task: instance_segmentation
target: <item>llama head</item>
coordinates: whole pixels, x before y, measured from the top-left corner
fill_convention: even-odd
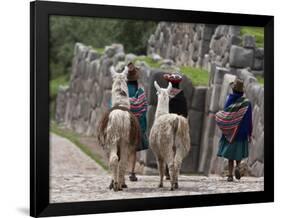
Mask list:
[[[172,85],[170,81],[167,88],[160,88],[160,87],[156,81],[154,81],[154,85],[156,89],[157,92],[156,93],[158,97],[158,103],[161,104],[168,104],[169,102],[170,94],[171,88],[172,90]]]
[[[129,107],[130,103],[129,102],[129,98],[127,82],[128,67],[126,66],[122,72],[121,73],[117,73],[112,65],[110,68],[111,75],[113,80],[112,89],[112,104],[113,106],[117,105],[121,105],[127,107]]]
[[[111,75],[113,79],[113,84],[116,81],[122,81],[126,82],[127,80],[128,71],[128,67],[126,65],[124,69],[121,73],[116,72],[114,66],[111,66],[110,69]]]

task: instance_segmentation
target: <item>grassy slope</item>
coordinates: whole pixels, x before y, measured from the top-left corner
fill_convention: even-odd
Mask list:
[[[187,66],[184,66],[180,67],[180,72],[190,78],[194,86],[207,86],[208,84],[209,79],[209,75],[207,71],[203,69],[199,68],[195,68]],[[147,56],[143,57],[139,57],[133,62],[139,61],[143,61],[147,63],[150,67],[155,68],[160,68],[160,63],[155,61],[151,58]]]
[[[51,132],[52,132],[69,140],[73,143],[79,148],[87,155],[92,159],[98,163],[104,170],[108,170],[108,168],[107,164],[102,161],[100,157],[92,152],[87,146],[80,142],[78,134],[66,129],[62,129],[57,126],[58,125],[53,122],[51,122]]]
[[[242,36],[246,34],[252,35],[255,36],[256,40],[256,43],[257,47],[264,47],[264,28],[260,27],[241,27],[241,34]]]

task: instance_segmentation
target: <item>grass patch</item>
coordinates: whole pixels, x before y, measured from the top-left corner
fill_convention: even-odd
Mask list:
[[[102,55],[104,52],[105,48],[93,48],[93,50],[97,51],[98,54]]]
[[[264,28],[262,27],[249,27],[245,26],[247,27],[242,27],[241,30],[241,36],[245,35],[246,34],[252,35],[255,36],[256,40],[256,46],[259,47],[264,47]]]
[[[259,84],[264,85],[264,77],[261,76],[260,75],[256,76],[256,77]]]
[[[55,100],[57,95],[58,91],[60,85],[68,85],[69,83],[69,75],[62,75],[50,81],[50,96],[51,100]]]
[[[194,86],[207,86],[209,83],[209,75],[208,71],[201,68],[195,68],[187,66],[183,66],[185,67],[180,67],[180,72],[184,74],[185,75],[190,78]]]
[[[62,137],[66,138],[76,145],[82,151],[92,159],[100,165],[103,169],[108,171],[108,167],[107,164],[104,163],[99,156],[93,153],[87,146],[80,142],[79,138],[79,134],[73,132],[73,131],[65,129],[59,128],[57,124],[55,122],[51,122],[51,132],[52,132]]]
[[[155,61],[150,57],[149,56],[145,56],[143,57],[137,57],[134,61],[135,64],[137,60],[138,61],[143,61],[147,63],[151,68],[160,68],[161,64],[159,62]]]

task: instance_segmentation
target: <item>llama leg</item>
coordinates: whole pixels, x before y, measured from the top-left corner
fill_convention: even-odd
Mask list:
[[[112,181],[110,185],[110,189],[113,188],[115,192],[116,190],[117,192],[118,187],[117,186],[118,182],[117,184],[118,162],[117,149],[117,145],[115,145],[111,147],[111,149],[109,159],[109,166],[112,173]]]
[[[178,189],[179,185],[178,187],[178,178],[180,171],[181,165],[181,161],[179,160],[175,160],[174,167],[175,165],[175,189]]]
[[[125,177],[126,169],[128,161],[128,144],[123,144],[119,147],[121,147],[120,156],[119,166],[118,171],[118,190],[122,190],[122,187],[126,186],[125,185]]]
[[[158,186],[160,188],[164,187],[163,186],[163,179],[164,175],[165,167],[164,161],[162,159],[158,159],[157,164],[158,164],[158,168],[160,177],[160,182]]]
[[[168,160],[168,164],[169,172],[170,176],[171,188],[170,190],[174,190],[175,188],[175,167],[173,161],[174,160],[170,160],[169,162]]]

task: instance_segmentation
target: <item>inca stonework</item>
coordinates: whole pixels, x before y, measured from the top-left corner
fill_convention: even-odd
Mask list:
[[[251,36],[240,37],[240,28],[231,26],[221,26],[197,24],[171,24],[162,22],[158,26],[155,33],[150,38],[148,44],[148,54],[162,63],[160,69],[152,69],[145,62],[137,61],[136,65],[140,66],[141,74],[140,81],[144,86],[148,100],[148,129],[152,126],[157,103],[155,89],[153,85],[155,79],[161,87],[168,86],[162,75],[167,67],[176,69],[180,65],[206,68],[209,73],[209,85],[205,87],[193,86],[191,80],[185,76],[179,87],[183,89],[186,98],[189,117],[191,144],[191,152],[184,161],[182,167],[183,172],[203,173],[207,175],[211,173],[223,174],[225,165],[223,159],[215,157],[221,132],[215,126],[214,115],[217,111],[222,109],[229,91],[229,82],[236,77],[242,78],[245,82],[245,93],[252,103],[253,113],[253,141],[250,146],[250,152],[249,157],[244,164],[249,175],[258,176],[263,176],[264,136],[264,88],[257,81],[255,74],[263,74],[263,49],[255,47],[255,39]],[[105,52],[101,55],[92,48],[77,42],[74,49],[74,55],[70,82],[68,87],[60,87],[57,98],[55,120],[60,123],[80,134],[95,136],[96,127],[103,112],[110,107],[111,89],[112,81],[109,70],[110,65],[114,65],[118,68],[137,57],[132,54],[125,54],[123,46],[119,44],[114,44],[105,48]],[[144,157],[146,165],[156,167],[156,163],[152,153],[149,149]]]

